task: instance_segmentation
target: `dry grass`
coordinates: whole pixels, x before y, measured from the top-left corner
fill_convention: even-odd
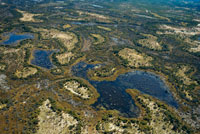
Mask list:
[[[41,16],[41,14],[35,14],[29,13],[25,11],[18,10],[16,10],[24,16],[21,18],[20,17],[20,21],[29,22],[43,22],[40,20],[38,20],[33,17],[37,16]]]
[[[56,59],[57,58],[59,63],[63,65],[63,64],[67,64],[76,57],[75,56],[72,52],[67,52],[62,54],[56,55]]]
[[[170,19],[166,17],[158,15],[158,14],[151,12],[150,12],[153,16],[163,20],[168,20],[166,21],[170,22]]]
[[[10,88],[7,82],[7,76],[3,74],[0,74],[0,90],[3,90],[8,91]]]
[[[119,53],[119,57],[120,56],[124,59],[128,60],[129,64],[128,64],[129,66],[138,68],[139,67],[143,67],[152,66],[152,64],[150,63],[153,59],[152,57],[148,56],[143,53],[139,53],[135,50],[134,49],[124,48],[123,50],[119,51],[118,55]]]
[[[26,67],[21,70],[17,70],[15,74],[18,78],[28,78],[26,77],[31,76],[37,73],[37,69],[32,67]]]
[[[182,91],[184,92],[187,99],[192,100],[193,100],[192,96],[190,94],[187,90]]]
[[[185,85],[197,84],[197,82],[192,80],[186,73],[187,72],[191,69],[190,68],[189,66],[182,66],[177,70],[179,71],[175,72],[175,76],[176,76],[181,80],[182,80]]]
[[[161,50],[162,49],[161,45],[157,42],[157,37],[149,34],[144,34],[142,35],[146,37],[146,39],[141,39],[137,42],[140,44],[144,47],[145,47],[155,50]]]
[[[131,95],[134,100],[136,100],[136,105],[138,105],[143,111],[141,118],[138,119],[140,123],[141,122],[145,121],[147,126],[151,129],[148,133],[157,134],[185,134],[187,133],[183,130],[177,130],[173,129],[173,128],[178,125],[175,123],[170,121],[170,116],[168,115],[172,115],[173,117],[173,119],[178,120],[180,121],[181,119],[178,115],[174,113],[174,109],[171,108],[154,98],[148,95],[141,94],[138,90],[132,89],[128,89],[127,92]],[[145,119],[146,117],[150,119],[148,120]],[[182,124],[177,124],[179,125],[184,125]],[[144,127],[143,125],[142,127]]]
[[[194,41],[189,38],[189,37],[200,34],[200,28],[199,26],[190,28],[184,27],[174,27],[166,25],[161,25],[160,28],[161,29],[166,31],[164,32],[157,31],[157,34],[172,34],[172,35],[176,34],[183,38],[184,38],[184,42],[190,45],[191,46],[187,47],[187,51],[195,53],[200,52],[200,42],[198,41]]]
[[[96,21],[110,23],[111,21],[110,17],[103,15],[91,12],[79,11],[76,12],[80,15],[79,16],[78,18],[65,18],[68,20],[78,20],[76,21],[81,20],[94,20],[95,18]]]
[[[41,29],[32,29],[35,31],[41,32],[42,36],[42,38],[47,39],[51,38],[55,38],[59,40],[64,44],[65,48],[67,48],[68,51],[70,51],[75,48],[75,44],[78,43],[78,39],[76,35],[74,33],[66,32],[59,31],[55,29],[49,29],[51,30],[45,29],[39,28]]]
[[[39,127],[37,134],[64,134],[69,133],[69,127],[71,126],[75,126],[79,123],[78,122],[74,117],[67,113],[62,112],[60,115],[59,115],[51,109],[51,104],[49,100],[46,100],[43,104],[43,105],[39,107],[40,111],[40,113],[38,117],[39,121],[38,125]]]
[[[95,38],[96,42],[95,40],[94,44],[100,44],[104,42],[105,41],[104,37],[103,37],[99,34],[91,34],[92,37]]]
[[[156,32],[159,34],[177,34],[182,35],[193,36],[199,34],[200,34],[200,28],[198,27],[189,28],[183,27],[175,27],[167,25],[162,25],[161,24],[160,29],[165,30],[167,30],[163,33],[164,32]]]
[[[73,81],[68,81],[64,84],[64,88],[71,92],[72,93],[78,96],[79,96],[84,99],[89,99],[90,97],[91,92],[90,91],[87,87],[81,86],[80,83],[77,82],[77,81],[71,80]]]
[[[138,127],[140,126],[136,123],[132,123],[127,121],[126,123],[121,120],[119,120],[119,118],[114,117],[112,118],[108,118],[106,121],[104,120],[100,122],[99,121],[98,127],[99,125],[98,133],[102,134],[108,132],[109,132],[113,134],[146,134]],[[125,126],[127,127],[124,127]]]
[[[67,24],[62,27],[65,29],[70,28],[72,26],[69,24]]]
[[[200,45],[198,45],[198,46],[190,48],[189,50],[190,52],[194,52],[195,53],[200,52]]]
[[[7,106],[6,104],[0,104],[0,110]]]
[[[0,64],[0,71],[4,71],[6,69],[6,65],[2,64]]]
[[[173,130],[174,125],[170,122],[169,121],[165,121],[166,115],[164,113],[166,110],[162,108],[161,108],[153,101],[147,98],[140,96],[139,97],[150,111],[151,115],[151,119],[149,123],[149,127],[150,125],[152,129],[152,133],[155,134],[177,134],[177,132]],[[180,134],[182,133],[186,133],[184,132],[179,132]]]
[[[101,19],[108,20],[109,18],[110,17],[106,17],[106,16],[94,13],[87,12],[77,11],[79,14],[79,15],[83,15],[83,14],[87,15]]]
[[[193,53],[200,52],[200,42],[195,40],[193,40],[189,38],[185,38],[184,43],[185,41],[188,45],[189,43],[189,48],[187,48],[188,51],[193,52]]]
[[[97,26],[97,28],[102,29],[107,31],[111,31],[111,29],[107,27],[99,26]]]

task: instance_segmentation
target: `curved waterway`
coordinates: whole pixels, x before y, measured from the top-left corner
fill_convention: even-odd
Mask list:
[[[137,89],[141,92],[152,96],[176,108],[179,107],[177,103],[170,92],[169,89],[161,79],[159,76],[152,73],[140,71],[135,71],[122,74],[117,77],[115,81],[96,81],[90,80],[87,76],[87,71],[92,68],[96,66],[96,65],[87,64],[83,62],[81,62],[74,66],[73,65],[72,71],[75,76],[80,77],[81,77],[87,80],[96,88],[100,95],[100,96],[97,101],[93,105],[94,107],[101,106],[106,107],[104,108],[111,110],[115,110],[113,109],[120,111],[121,115],[125,117],[137,117],[139,114],[139,109],[135,104],[133,100],[129,94],[124,90],[129,89]]]

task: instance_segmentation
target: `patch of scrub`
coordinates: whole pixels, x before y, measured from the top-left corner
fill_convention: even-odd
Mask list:
[[[146,37],[145,39],[141,39],[137,42],[140,44],[144,47],[146,47],[150,49],[157,50],[161,50],[162,48],[162,46],[158,43],[157,38],[158,37],[148,34],[141,34]]]
[[[71,63],[69,62],[75,58],[75,55],[71,52],[66,52],[61,54],[56,55],[56,57],[59,63],[63,65],[66,64]]]
[[[95,40],[94,44],[100,44],[104,42],[105,41],[104,37],[103,37],[99,34],[91,34],[91,35]]]
[[[183,66],[185,65],[181,66],[180,67],[177,71],[176,73],[175,71],[175,76],[179,78],[183,83],[183,84],[188,85],[194,84],[197,85],[197,82],[193,80],[189,77],[189,74],[186,74],[187,72],[191,70],[192,69],[188,66]]]
[[[181,131],[173,128],[178,125],[170,120],[171,115],[172,116],[174,116],[173,119],[178,121],[178,119],[176,119],[176,116],[172,115],[172,113],[165,108],[160,106],[155,102],[147,97],[141,96],[139,96],[138,99],[144,106],[145,104],[146,109],[150,110],[149,111],[148,113],[150,118],[149,117],[148,123],[147,125],[152,129],[151,132],[155,134],[177,134],[177,133],[181,134],[185,134],[186,132],[182,130]],[[180,125],[180,126],[183,124],[177,124]]]
[[[138,124],[129,122],[129,124],[125,123],[121,120],[119,120],[115,118],[111,119],[107,120],[109,121],[103,121],[98,123],[97,126],[98,130],[96,130],[100,133],[102,133],[109,132],[115,134],[120,134],[124,133],[131,134],[145,134],[145,133],[141,131]]]
[[[120,50],[118,54],[119,56],[128,61],[128,65],[132,67],[137,67],[135,68],[141,67],[145,67],[152,66],[151,62],[153,59],[152,57],[145,55],[147,54],[137,52],[136,50],[127,48],[123,48],[125,49]]]
[[[79,96],[84,99],[89,99],[91,97],[91,93],[88,87],[82,86],[78,81],[72,80],[73,81],[68,81],[65,83],[64,84],[64,89],[65,89],[78,96]]]
[[[78,122],[74,117],[67,113],[62,112],[59,114],[58,114],[51,109],[51,104],[49,100],[47,98],[47,100],[43,102],[43,105],[39,107],[40,111],[40,113],[38,117],[39,121],[38,126],[39,128],[36,133],[39,134],[63,134],[70,133],[70,131],[73,131],[76,126],[78,123]],[[71,130],[69,129],[72,128]]]
[[[63,26],[64,29],[71,28],[71,25],[69,24],[67,24]]]
[[[186,38],[185,37],[184,42],[188,44],[189,45],[185,48],[190,52],[191,52],[195,53],[200,52],[200,41],[189,39],[191,38]]]
[[[4,35],[9,37],[8,38],[8,39],[2,42],[1,44],[5,45],[9,45],[17,43],[20,41],[28,39],[32,39],[35,37],[33,35],[29,34],[19,34],[11,33],[9,34]]]
[[[189,51],[195,53],[200,52],[200,42],[199,42],[195,44],[195,46],[190,48]]]
[[[109,20],[109,17],[99,14],[87,12],[79,11],[76,12],[80,14],[78,15],[84,15],[82,14],[87,15],[88,15],[92,17],[99,18],[97,19]]]
[[[186,98],[190,100],[193,100],[193,98],[190,93],[186,90],[184,90],[183,93],[184,93]]]
[[[6,104],[0,104],[0,110],[7,106]]]
[[[154,17],[164,20],[168,20],[166,21],[170,22],[170,19],[166,17],[158,15],[157,13],[150,12],[150,15],[151,13]]]
[[[78,39],[76,35],[73,33],[68,32],[64,32],[54,29],[46,30],[48,29],[34,29],[34,31],[37,31],[41,33],[42,37],[42,38],[47,39],[51,38],[55,38],[62,42],[65,48],[69,51],[70,51],[75,48],[75,44],[78,43]]]
[[[195,53],[200,52],[200,42],[195,40],[192,40],[188,37],[194,36],[200,34],[200,28],[199,26],[195,27],[187,28],[189,27],[176,27],[165,25],[161,25],[160,28],[162,30],[166,30],[163,32],[164,31],[160,32],[162,31],[157,31],[157,34],[170,34],[174,35],[174,34],[178,35],[185,40],[183,40],[183,41],[188,44],[190,45],[185,47],[187,48],[186,49],[187,51]]]
[[[54,66],[51,61],[50,59],[50,55],[54,52],[53,51],[45,50],[35,50],[33,53],[33,57],[35,57],[31,60],[31,64],[38,66],[43,68],[50,69]]]
[[[168,88],[165,84],[160,78],[160,77],[152,73],[149,73],[140,71],[136,71],[123,74],[119,75],[114,81],[95,81],[91,80],[87,77],[87,73],[89,69],[91,69],[95,67],[95,65],[90,65],[83,62],[81,62],[74,66],[73,65],[72,71],[75,76],[84,78],[85,79],[89,81],[97,90],[100,95],[97,102],[92,106],[98,107],[96,106],[102,106],[107,109],[116,110],[120,111],[121,115],[125,116],[126,117],[135,117],[139,114],[139,110],[136,106],[133,100],[130,95],[126,93],[125,89],[137,89],[142,92],[142,93],[147,94],[159,99],[159,100],[163,101],[172,106],[177,107],[179,107],[177,103],[174,99]]]
[[[200,117],[199,119],[200,113],[200,105],[199,104],[195,105],[195,106],[191,111],[191,112],[178,111],[179,116],[184,120],[182,121],[184,121],[188,124],[194,128],[198,128],[199,130],[200,126]]]
[[[15,75],[19,78],[28,78],[26,77],[31,76],[37,73],[37,69],[32,67],[26,67],[21,70],[17,70],[15,73]]]
[[[6,65],[1,63],[0,64],[0,71],[4,71],[6,69]]]
[[[8,84],[6,80],[7,76],[3,74],[0,74],[0,89],[3,90],[7,91],[11,88],[8,86]]]
[[[103,66],[98,66],[88,72],[88,76],[94,80],[95,79],[108,77],[113,75],[117,70],[118,69],[111,65],[105,65]]]
[[[158,31],[157,34],[178,34],[183,36],[185,35],[189,36],[193,36],[199,34],[200,34],[200,27],[194,27],[190,28],[184,27],[175,27],[167,25],[161,25],[160,28],[161,30],[165,30],[164,32]]]
[[[111,29],[107,27],[101,26],[97,26],[97,28],[102,29],[107,31],[111,31]]]
[[[21,20],[19,21],[30,22],[41,22],[43,21],[33,18],[36,16],[41,16],[41,14],[35,14],[29,13],[25,11],[22,11],[17,9],[17,11],[23,15],[23,17],[19,19]]]

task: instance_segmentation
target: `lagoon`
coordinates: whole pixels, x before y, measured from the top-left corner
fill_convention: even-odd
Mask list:
[[[114,81],[96,81],[90,80],[87,76],[87,71],[92,68],[96,66],[96,65],[87,64],[83,62],[80,62],[72,68],[72,71],[75,76],[84,78],[85,79],[89,81],[97,90],[100,95],[100,96],[97,101],[92,105],[95,107],[102,106],[109,110],[118,110],[121,114],[122,116],[127,117],[137,117],[139,114],[139,109],[135,104],[132,98],[126,91],[126,89],[136,89],[140,91],[142,93],[150,95],[176,108],[178,107],[178,105],[172,94],[169,90],[169,89],[162,79],[157,75],[152,73],[140,71],[134,71],[119,75]]]
[[[35,50],[33,53],[34,58],[31,60],[31,64],[44,68],[49,69],[53,68],[54,65],[53,64],[50,59],[50,55],[54,52],[53,51],[47,50]]]

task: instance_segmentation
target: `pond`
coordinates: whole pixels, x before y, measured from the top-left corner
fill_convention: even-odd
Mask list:
[[[4,36],[8,36],[8,39],[2,42],[3,45],[10,45],[18,43],[20,41],[28,39],[32,39],[35,37],[33,35],[29,34],[18,34],[20,35],[13,33],[11,33]]]
[[[50,59],[50,55],[55,51],[47,50],[35,50],[33,53],[34,58],[31,60],[31,64],[44,68],[49,69],[53,68],[54,65],[53,64]]]
[[[115,110],[113,109],[120,111],[121,115],[125,117],[137,117],[139,114],[139,109],[135,104],[133,100],[129,94],[124,90],[128,89],[136,89],[145,94],[151,95],[152,96],[176,108],[179,106],[173,97],[174,96],[170,93],[169,89],[161,79],[160,77],[152,73],[140,71],[134,71],[119,75],[115,81],[95,81],[88,79],[87,75],[87,71],[97,65],[90,65],[83,62],[80,62],[72,68],[72,71],[75,76],[84,78],[90,82],[97,90],[99,92],[100,96],[97,101],[93,105],[94,107],[101,106],[105,107],[106,109]]]

